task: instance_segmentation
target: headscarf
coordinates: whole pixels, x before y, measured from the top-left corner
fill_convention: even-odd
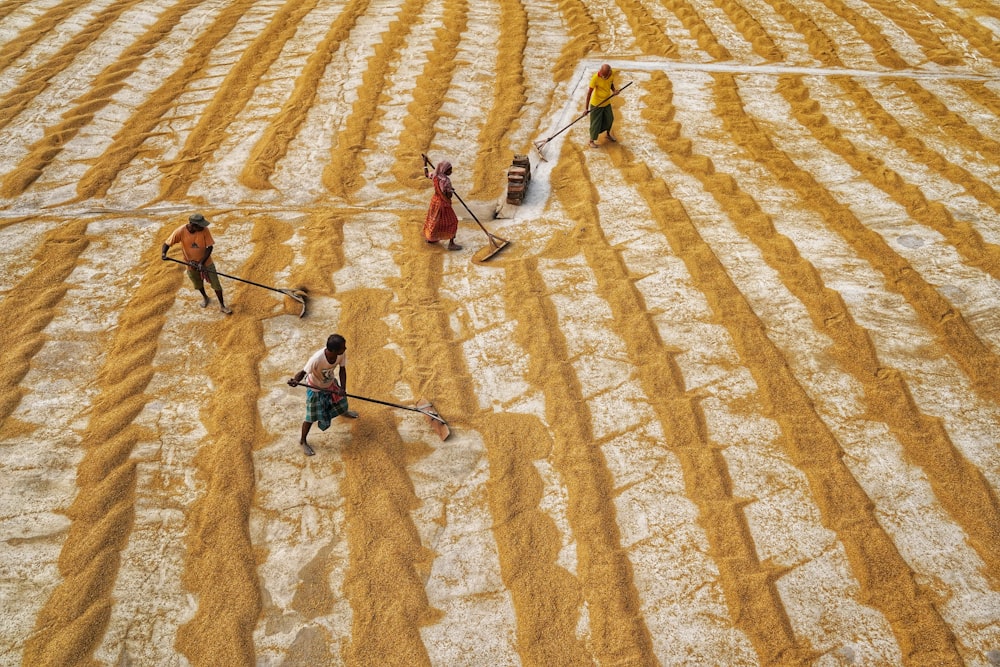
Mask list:
[[[432,178],[436,181],[439,182],[441,191],[447,194],[453,193],[454,190],[449,177],[447,173],[452,167],[451,163],[447,161],[440,161],[436,167]]]

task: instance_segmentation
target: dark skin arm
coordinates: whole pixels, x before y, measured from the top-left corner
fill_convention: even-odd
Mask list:
[[[207,246],[205,254],[199,263],[198,262],[196,268],[200,271],[204,269],[205,265],[212,253],[214,246]]]

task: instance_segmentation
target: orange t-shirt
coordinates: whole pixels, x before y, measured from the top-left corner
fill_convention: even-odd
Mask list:
[[[205,227],[196,232],[192,233],[187,229],[187,225],[182,225],[172,233],[165,243],[170,246],[180,243],[184,259],[189,262],[200,262],[205,256],[207,248],[214,245],[214,240],[211,234]],[[206,264],[210,265],[214,263],[210,256]]]

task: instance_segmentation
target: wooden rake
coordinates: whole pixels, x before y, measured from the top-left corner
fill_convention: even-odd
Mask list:
[[[489,232],[486,228],[458,194],[454,191],[455,196],[466,210],[487,236],[490,243],[490,248],[478,251],[476,255],[482,255],[477,261],[487,261],[510,244],[510,241],[497,236]],[[435,166],[425,154],[420,154],[425,164],[425,175],[426,173],[426,166],[430,166],[433,170]]]
[[[210,273],[266,289],[281,293],[300,303],[302,307],[299,317],[302,318],[306,312],[306,293],[302,290],[277,288],[265,285],[241,278],[216,271],[210,267],[205,267],[204,271]],[[165,257],[166,260],[187,266],[193,269],[197,268],[194,264],[169,257]]]

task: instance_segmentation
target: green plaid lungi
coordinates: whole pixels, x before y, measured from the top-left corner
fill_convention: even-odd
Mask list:
[[[324,391],[317,391],[306,388],[306,414],[304,422],[317,422],[319,428],[324,431],[329,428],[334,418],[348,411],[348,402],[346,396],[338,395],[336,401],[331,393]]]
[[[595,141],[601,133],[606,132],[611,130],[614,120],[614,116],[611,104],[600,107],[591,107],[590,118],[590,140]]]

